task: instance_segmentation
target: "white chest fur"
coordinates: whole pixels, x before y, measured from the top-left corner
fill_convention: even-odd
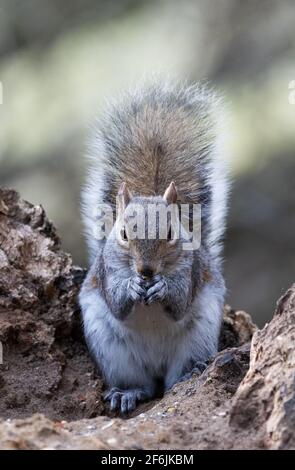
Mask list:
[[[156,303],[150,306],[146,306],[142,304],[136,304],[133,309],[126,322],[125,323],[126,327],[138,332],[141,335],[147,336],[152,335],[161,336],[172,335],[176,333],[180,326],[168,316],[161,304]]]
[[[182,325],[170,319],[160,304],[154,304],[151,306],[146,306],[138,304],[134,308],[132,312],[124,322],[125,331],[129,338],[128,343],[130,348],[143,364],[148,364],[149,368],[153,369],[156,375],[164,365],[165,369],[176,355],[180,345],[183,341],[184,337],[184,330]]]

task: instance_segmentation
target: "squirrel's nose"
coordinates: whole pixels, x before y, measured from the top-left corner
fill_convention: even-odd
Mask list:
[[[138,271],[142,278],[147,279],[152,278],[154,273],[150,266],[146,265],[143,265]]]

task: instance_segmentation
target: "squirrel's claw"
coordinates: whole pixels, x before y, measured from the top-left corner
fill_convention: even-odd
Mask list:
[[[136,278],[130,278],[127,289],[131,298],[134,302],[138,302],[143,300],[146,294],[146,290],[142,286],[142,280],[138,277],[134,277]]]
[[[123,414],[129,413],[135,409],[138,402],[146,400],[148,397],[144,390],[138,389],[126,390],[122,390],[118,388],[114,387],[105,394],[104,400],[110,402],[110,407],[111,411],[115,411],[119,410]]]
[[[154,302],[159,301],[163,301],[167,294],[167,282],[161,277],[159,280],[148,289],[146,294],[145,301],[146,304],[149,305]]]

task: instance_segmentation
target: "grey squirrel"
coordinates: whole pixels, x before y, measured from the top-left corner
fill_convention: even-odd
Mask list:
[[[82,312],[85,338],[91,355],[105,379],[108,389],[104,399],[110,402],[111,409],[127,413],[133,410],[139,402],[150,399],[162,393],[206,361],[217,352],[225,292],[221,254],[227,204],[228,182],[226,167],[220,156],[222,152],[222,116],[219,97],[204,85],[187,86],[155,83],[126,93],[116,102],[108,105],[92,139],[91,150],[91,163],[87,181],[83,194],[83,214],[90,255],[90,268],[81,290],[79,298]],[[148,219],[148,206],[153,203],[162,205],[201,204],[201,242],[198,249],[184,251],[181,236],[176,240],[171,234],[171,220],[166,239],[132,238],[125,224],[129,216],[128,211],[135,204],[142,208],[144,220]],[[114,224],[105,238],[95,236],[99,205],[104,204],[113,208],[118,200],[118,213]]]

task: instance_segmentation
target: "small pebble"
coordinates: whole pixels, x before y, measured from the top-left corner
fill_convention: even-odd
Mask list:
[[[115,438],[109,438],[108,440],[107,438],[107,443],[110,445],[116,445],[117,443],[117,439]]]

